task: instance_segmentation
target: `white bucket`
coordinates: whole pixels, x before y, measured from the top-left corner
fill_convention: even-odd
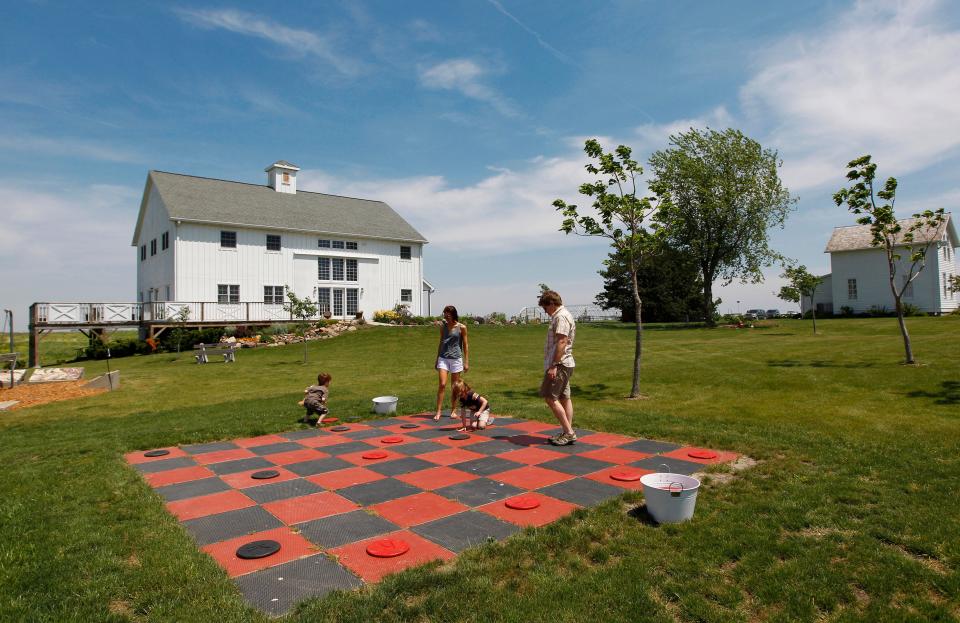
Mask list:
[[[399,399],[395,396],[381,396],[373,399],[373,407],[376,414],[391,414],[396,412],[397,403]]]
[[[640,481],[643,487],[647,510],[652,517],[659,523],[677,523],[690,520],[693,515],[700,481],[692,477],[675,473],[661,472],[648,474],[641,477]]]

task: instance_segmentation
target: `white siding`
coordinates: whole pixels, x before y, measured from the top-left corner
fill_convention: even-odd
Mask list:
[[[939,287],[940,307],[941,312],[948,313],[960,307],[960,292],[952,292],[949,288],[949,278],[958,274],[956,255],[956,249],[949,246],[950,242],[945,242],[940,245],[937,251],[937,267],[939,278],[938,289]]]
[[[149,292],[153,289],[157,300],[165,300],[167,286],[169,286],[171,299],[176,297],[174,274],[174,227],[169,218],[168,212],[155,188],[151,188],[139,236],[134,253],[137,264],[137,298],[142,292],[145,300],[150,300]],[[169,232],[170,246],[165,251],[162,247],[162,237],[164,232]],[[146,259],[141,261],[141,246],[146,245]],[[156,240],[156,255],[151,255],[151,243]]]
[[[839,314],[844,306],[852,308],[855,313],[865,312],[876,306],[892,311],[895,307],[893,295],[890,289],[888,268],[884,249],[871,249],[831,253],[833,312]],[[903,302],[919,307],[922,311],[941,312],[941,298],[940,269],[937,254],[931,253],[925,268],[913,282],[913,296],[903,296]],[[900,278],[906,274],[910,264],[904,249],[897,272],[897,288],[903,287]],[[857,299],[852,301],[848,295],[848,283],[850,279],[856,279]]]
[[[400,260],[400,242],[344,237],[329,237],[338,240],[352,240],[358,243],[358,250],[318,248],[319,235],[296,232],[272,231],[182,223],[176,229],[176,298],[180,301],[217,301],[217,284],[235,284],[240,286],[240,301],[245,302],[263,302],[263,286],[290,286],[301,295],[316,300],[316,287],[355,287],[360,289],[359,308],[368,319],[378,309],[392,308],[400,300],[400,289],[411,289],[413,296],[411,311],[415,314],[423,314],[422,273],[422,244],[402,243],[411,247],[411,260]],[[320,282],[317,276],[317,258],[322,257],[358,259],[358,282],[333,281]],[[237,232],[237,247],[233,249],[220,248],[220,230]],[[267,233],[281,236],[281,251],[266,251],[266,237]],[[313,274],[313,283],[303,281]],[[312,262],[312,272],[305,266]]]
[[[814,293],[812,304],[808,297],[804,297],[801,306],[801,310],[804,314],[812,308],[817,308],[817,305],[823,305],[819,308],[818,313],[831,314],[833,310],[832,275],[824,275],[822,283],[818,285]]]

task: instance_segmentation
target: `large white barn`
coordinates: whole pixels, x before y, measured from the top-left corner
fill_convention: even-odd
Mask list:
[[[191,309],[204,309],[207,317],[190,320],[266,319],[283,317],[284,289],[289,286],[299,297],[308,297],[337,318],[353,318],[359,312],[369,319],[374,311],[405,303],[414,315],[428,315],[430,285],[424,279],[423,246],[428,241],[385,202],[297,190],[297,166],[281,160],[265,169],[268,183],[260,185],[155,171],[148,174],[132,243],[136,250],[138,300],[142,302],[173,301],[188,303],[217,303],[215,307],[191,305]]]
[[[890,289],[888,265],[884,248],[871,246],[872,236],[869,224],[835,228],[825,250],[831,256],[831,272],[817,289],[813,302],[818,313],[840,314],[845,306],[855,314],[883,309],[892,312],[896,306]],[[937,231],[919,231],[915,234],[918,242],[937,238],[927,255],[925,269],[904,291],[903,302],[916,306],[921,311],[934,314],[948,313],[960,307],[960,292],[954,292],[950,287],[949,279],[958,274],[956,252],[960,242],[951,215],[947,215],[945,224]],[[901,248],[897,269],[898,289],[908,273],[910,262],[906,248]],[[913,223],[913,218],[899,221],[905,233]],[[803,311],[810,309],[810,303],[805,299]]]

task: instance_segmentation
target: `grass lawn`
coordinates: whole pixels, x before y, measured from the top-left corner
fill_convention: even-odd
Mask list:
[[[631,326],[582,326],[578,328],[574,393],[578,426],[741,452],[762,461],[730,483],[706,482],[692,523],[653,527],[624,512],[643,498],[637,493],[499,543],[464,552],[453,564],[412,569],[363,590],[305,602],[284,621],[956,621],[960,610],[960,317],[908,319],[920,367],[904,367],[896,319],[820,320],[821,335],[812,336],[809,322],[786,320],[766,330],[651,330],[645,333],[643,388],[648,400],[628,401],[633,341]],[[235,364],[194,365],[191,356],[158,355],[113,360],[122,373],[121,391],[0,414],[0,621],[266,621],[267,617],[247,607],[223,570],[197,548],[141,477],[124,463],[121,454],[134,450],[291,430],[302,411],[294,404],[321,369],[333,374],[331,413],[346,419],[368,418],[371,396],[397,394],[402,412],[430,410],[435,394],[436,330],[424,328],[370,328],[309,346],[310,364],[301,364],[302,346],[241,351]],[[548,421],[547,409],[537,397],[545,327],[471,327],[471,380],[502,412]],[[105,362],[83,362],[88,378],[105,371]]]

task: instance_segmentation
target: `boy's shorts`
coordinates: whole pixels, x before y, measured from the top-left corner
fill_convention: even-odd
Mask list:
[[[569,383],[575,368],[558,365],[556,368],[556,375],[552,380],[545,371],[539,391],[539,396],[543,398],[550,398],[556,400],[561,398],[570,398],[571,395]]]

